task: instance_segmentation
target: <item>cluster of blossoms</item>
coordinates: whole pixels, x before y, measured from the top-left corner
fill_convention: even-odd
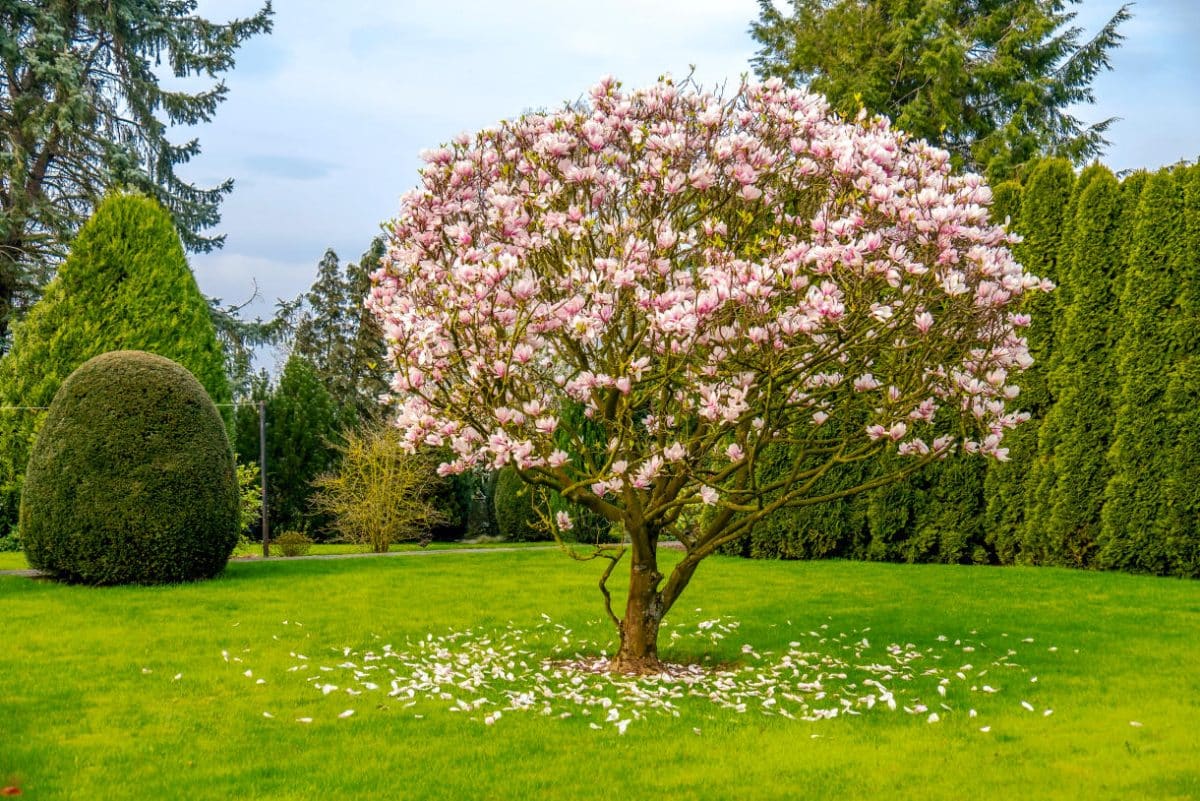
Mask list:
[[[686,475],[674,489],[701,503],[716,503],[728,482],[766,442],[811,443],[818,452],[836,435],[842,455],[887,444],[914,456],[944,455],[956,447],[1004,459],[1003,432],[1023,419],[1007,405],[1018,393],[1010,378],[1031,363],[1020,329],[1030,323],[1017,304],[1026,292],[1050,289],[1048,283],[1024,273],[1009,254],[1009,234],[989,222],[990,191],[977,175],[952,176],[947,153],[895,131],[884,120],[839,121],[821,97],[786,88],[778,81],[745,85],[727,99],[666,80],[630,94],[606,78],[584,102],[555,113],[526,115],[426,153],[420,186],[406,194],[367,302],[383,326],[394,366],[397,421],[411,446],[450,446],[455,458],[442,468],[451,473],[478,464],[514,464],[573,491],[620,498],[622,493]],[[599,449],[583,442],[578,428],[561,422],[570,403],[603,432]]]

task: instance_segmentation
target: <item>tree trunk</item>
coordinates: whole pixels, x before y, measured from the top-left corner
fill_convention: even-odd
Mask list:
[[[658,570],[654,545],[649,543],[643,548],[635,547],[635,551],[642,551],[640,556],[635,555],[631,568],[630,585],[625,614],[620,627],[620,649],[610,664],[610,669],[614,672],[638,674],[657,672],[661,667],[658,656],[657,645],[660,624],[665,611],[659,585],[663,577]]]

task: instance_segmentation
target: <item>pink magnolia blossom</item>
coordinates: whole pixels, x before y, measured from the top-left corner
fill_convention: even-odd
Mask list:
[[[793,473],[810,479],[890,450],[924,463],[960,449],[1003,461],[1003,434],[1029,417],[1011,408],[1019,373],[1033,363],[1023,334],[1031,320],[1021,309],[1026,296],[1053,286],[1021,269],[1007,248],[1015,239],[989,219],[990,191],[979,176],[954,174],[949,154],[895,130],[882,118],[839,119],[820,96],[787,88],[778,79],[742,85],[725,97],[667,79],[635,92],[606,77],[583,100],[552,112],[524,114],[424,153],[418,186],[405,194],[365,304],[379,321],[393,372],[391,413],[406,449],[449,445],[445,474],[516,464],[530,478],[622,526],[641,569],[652,571],[657,537],[674,533],[690,552],[668,580],[630,594],[622,627],[648,625],[647,609],[668,610],[701,558],[754,525],[774,502],[798,501],[812,480],[751,482],[749,453],[799,448],[812,461],[796,462]],[[720,503],[734,512],[701,525],[687,507]]]
[[[669,486],[688,502],[714,503],[725,481],[737,482],[749,449],[794,437],[802,423],[814,437],[845,437],[848,450],[893,448],[917,458],[932,458],[956,448],[1004,459],[1003,432],[1025,419],[1008,407],[1018,391],[1014,376],[1033,363],[1022,335],[1030,320],[1019,305],[1027,294],[1051,289],[1049,282],[1023,272],[1007,248],[1014,239],[987,218],[992,194],[978,176],[953,174],[948,154],[892,129],[885,119],[838,120],[824,99],[771,81],[745,84],[725,98],[669,79],[633,92],[606,78],[579,104],[509,120],[424,153],[419,186],[405,194],[366,302],[385,334],[388,360],[395,369],[393,416],[408,448],[449,444],[451,473],[479,465],[521,464],[555,487],[607,499],[609,515],[622,511],[629,492]],[[579,419],[603,435],[607,453],[572,455],[581,439]],[[968,434],[951,439],[939,433],[962,422]],[[847,426],[821,426],[833,416]]]

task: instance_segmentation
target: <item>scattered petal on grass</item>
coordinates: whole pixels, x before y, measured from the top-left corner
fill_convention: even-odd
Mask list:
[[[351,708],[340,713],[338,716],[339,719],[343,719],[348,718],[354,715],[355,711]]]
[[[990,732],[991,728],[990,724],[989,726],[986,726],[980,727],[979,731],[986,733]]]
[[[296,719],[296,723],[297,722],[305,724],[310,724],[314,720],[310,717],[302,717]]]
[[[268,711],[264,711],[262,714],[263,717],[268,719],[272,719],[275,717]]]
[[[1031,712],[1034,711],[1033,705],[1028,702],[1024,700],[1020,702],[1022,707]]]
[[[143,675],[150,674],[153,672],[151,669],[143,667],[142,669],[141,667],[141,672]]]
[[[177,673],[173,678],[174,681],[178,681],[182,679],[183,675],[182,673]]]
[[[1042,712],[1044,717],[1048,717],[1052,715],[1053,713],[1053,709],[1046,709]]]
[[[1130,721],[1130,726],[1135,727],[1141,727],[1144,725],[1140,722],[1136,721]]]
[[[639,676],[615,675],[607,672],[613,641],[596,641],[544,616],[533,626],[426,633],[395,648],[391,643],[362,650],[340,644],[326,650],[334,656],[323,666],[294,651],[290,655],[301,662],[285,669],[325,696],[340,690],[354,697],[382,693],[407,708],[420,703],[431,704],[493,727],[505,711],[522,711],[545,716],[586,719],[591,729],[605,729],[609,723],[621,733],[652,716],[683,717],[705,702],[735,714],[751,714],[813,722],[851,716],[905,712],[933,723],[963,714],[956,710],[968,692],[998,693],[996,686],[974,685],[990,671],[1023,673],[1012,649],[994,649],[976,637],[919,644],[866,638],[866,628],[840,632],[826,624],[796,633],[786,648],[758,650],[750,643],[721,649],[738,651],[738,662],[722,663],[716,654],[705,655],[699,664],[664,663],[659,674]],[[740,623],[725,616],[664,625],[676,649],[692,653],[737,637]],[[978,668],[955,657],[964,650],[975,653]],[[975,719],[980,713],[972,707],[967,715]]]

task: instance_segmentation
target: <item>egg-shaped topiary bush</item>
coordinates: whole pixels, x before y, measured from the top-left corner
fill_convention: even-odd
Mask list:
[[[193,375],[172,360],[140,351],[115,351],[92,358],[73,372],[57,391],[31,454],[20,506],[22,536],[30,565],[62,579],[92,584],[167,583],[211,578],[222,570],[238,538],[238,487],[232,450],[221,417],[207,393]]]

